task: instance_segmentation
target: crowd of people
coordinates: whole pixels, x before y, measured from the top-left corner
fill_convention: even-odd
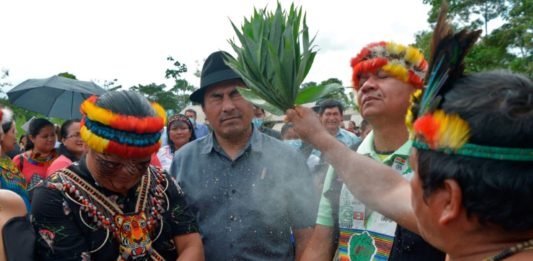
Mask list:
[[[533,255],[533,85],[530,78],[507,71],[493,71],[464,75],[461,60],[480,33],[464,31],[456,35],[441,18],[437,26],[430,62],[417,48],[391,42],[377,42],[366,45],[351,61],[353,85],[363,121],[358,125],[351,120],[344,126],[344,103],[330,99],[322,100],[313,108],[298,106],[287,111],[287,121],[279,132],[265,126],[265,110],[245,100],[237,87],[247,87],[245,81],[224,62],[227,52],[217,51],[209,55],[202,68],[200,87],[189,96],[192,103],[199,103],[209,125],[197,121],[197,111],[188,108],[183,114],[166,116],[164,108],[133,91],[114,91],[87,99],[81,106],[82,118],[67,120],[58,129],[48,119],[36,118],[30,122],[23,146],[17,136],[13,112],[7,107],[0,109],[0,170],[0,260],[366,260],[532,260]],[[449,45],[460,44],[456,52],[447,52]]]

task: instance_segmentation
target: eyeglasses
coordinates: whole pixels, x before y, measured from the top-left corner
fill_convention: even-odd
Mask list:
[[[67,136],[66,135],[67,140],[69,138],[75,138],[79,139],[81,138],[81,134],[78,132],[75,133]]]
[[[125,167],[128,173],[132,174],[144,173],[148,168],[150,164],[150,159],[141,161],[126,160],[123,162],[119,162],[107,159],[99,153],[95,153],[95,157],[98,167],[98,169],[102,171],[104,175],[111,175]]]

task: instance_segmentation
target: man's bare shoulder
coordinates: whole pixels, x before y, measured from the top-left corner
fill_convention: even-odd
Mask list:
[[[10,219],[14,217],[23,216],[27,214],[26,207],[24,202],[22,198],[14,192],[7,190],[0,189],[0,226],[2,226]]]

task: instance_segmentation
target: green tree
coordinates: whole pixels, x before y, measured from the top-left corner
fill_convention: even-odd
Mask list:
[[[521,2],[522,0],[517,1],[513,0],[448,0],[449,8],[449,15],[464,25],[469,25],[473,29],[482,28],[487,36],[488,34],[488,23],[492,20],[499,18],[509,11],[509,8],[516,2]],[[428,22],[435,23],[438,17],[442,0],[423,0],[423,3],[432,5],[432,8],[429,12]]]
[[[5,87],[9,87],[13,84],[6,79],[9,77],[9,70],[5,69],[2,69],[0,72],[0,93],[4,93],[5,92],[4,89]]]
[[[302,84],[301,87],[303,89],[315,86],[323,86],[332,84],[338,86],[338,90],[330,93],[320,99],[317,103],[326,99],[333,99],[341,101],[346,107],[353,107],[355,106],[353,93],[351,91],[351,87],[344,87],[341,80],[334,78],[330,78],[323,81],[318,84],[315,82],[307,82]],[[346,93],[347,88],[351,92]]]
[[[118,84],[117,81],[118,81],[116,78],[112,80],[105,80],[102,85],[102,87],[108,91],[114,91],[118,90],[122,88],[122,85],[116,85]]]
[[[467,27],[473,29],[483,29],[485,33],[483,38],[475,45],[465,59],[466,69],[473,72],[502,68],[524,73],[533,77],[533,27],[533,1],[527,0],[449,0],[449,15],[458,27]],[[423,31],[416,35],[416,46],[423,50],[424,54],[428,57],[431,38],[431,32]],[[431,5],[428,22],[433,25],[436,21],[442,0],[423,0],[424,3]],[[504,23],[489,33],[488,24],[492,21],[500,21]]]
[[[60,76],[66,78],[77,80],[76,76],[73,74],[67,72],[63,72],[61,73],[60,73],[56,76]]]
[[[176,107],[175,112],[180,111],[190,104],[189,98],[190,94],[196,90],[197,88],[181,77],[181,73],[182,74],[187,72],[187,67],[185,64],[181,64],[178,60],[176,60],[171,56],[167,57],[167,61],[173,62],[173,68],[166,69],[165,78],[174,80],[174,85],[168,90],[175,95],[174,100]]]
[[[157,102],[167,110],[172,110],[176,112],[180,111],[186,107],[189,103],[189,95],[197,88],[193,86],[186,80],[181,77],[181,74],[187,72],[187,66],[174,59],[174,58],[170,56],[166,59],[172,63],[173,67],[167,69],[165,73],[165,78],[174,80],[174,86],[168,87],[164,84],[159,84],[153,83],[146,85],[137,85],[130,88],[132,90],[138,91],[146,96],[149,100]]]
[[[313,81],[311,81],[309,82],[303,83],[300,88],[303,89],[313,86],[317,86],[319,84]]]

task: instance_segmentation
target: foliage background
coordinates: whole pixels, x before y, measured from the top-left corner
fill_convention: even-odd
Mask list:
[[[506,69],[533,77],[533,0],[448,0],[449,8],[449,16],[456,28],[483,29],[482,37],[465,58],[466,72],[476,72],[497,69]],[[416,34],[415,46],[423,50],[425,55],[429,57],[430,42],[432,35],[432,31],[424,31]],[[428,15],[428,22],[434,28],[442,0],[422,0],[426,4],[432,5]],[[489,33],[489,26],[494,27]]]

